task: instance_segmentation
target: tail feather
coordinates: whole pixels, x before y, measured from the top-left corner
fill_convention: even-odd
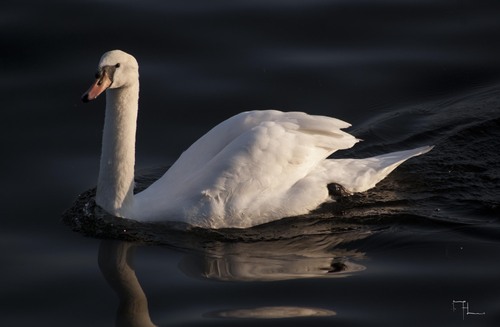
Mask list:
[[[363,159],[329,159],[324,162],[324,166],[328,181],[330,183],[336,183],[342,185],[346,191],[351,193],[362,192],[372,188],[389,174],[396,168],[405,161],[411,158],[429,152],[434,146],[423,146],[415,149],[400,151]]]

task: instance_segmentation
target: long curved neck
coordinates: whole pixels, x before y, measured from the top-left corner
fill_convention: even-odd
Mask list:
[[[96,197],[96,203],[115,216],[132,218],[127,215],[132,211],[133,201],[134,177],[135,155],[135,140],[137,120],[139,91],[139,80],[128,86],[116,89],[108,89],[106,92],[106,107],[105,120],[102,143],[102,150]]]

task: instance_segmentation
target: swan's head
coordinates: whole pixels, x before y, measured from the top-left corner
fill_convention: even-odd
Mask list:
[[[138,64],[135,58],[131,55],[119,50],[113,50],[108,52],[107,52],[101,57],[96,75],[96,81],[82,97],[82,101],[87,102],[95,99],[103,92],[108,89],[113,89],[126,87],[134,83],[137,83],[139,75],[138,70]]]

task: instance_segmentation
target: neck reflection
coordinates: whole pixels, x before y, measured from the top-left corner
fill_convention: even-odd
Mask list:
[[[136,276],[133,263],[134,250],[135,244],[120,241],[108,240],[103,240],[100,245],[98,259],[99,267],[104,277],[113,290],[116,292],[119,298],[119,305],[116,317],[116,326],[139,327],[155,326],[152,322],[149,314],[147,298]]]

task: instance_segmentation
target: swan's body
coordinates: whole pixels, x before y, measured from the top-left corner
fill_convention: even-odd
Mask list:
[[[325,159],[335,151],[352,147],[359,140],[342,130],[351,125],[335,118],[308,115],[300,112],[254,111],[241,113],[219,124],[187,149],[167,172],[147,189],[137,194],[133,195],[135,149],[135,137],[139,87],[137,62],[133,57],[119,50],[104,54],[100,62],[97,82],[84,96],[84,100],[91,100],[107,89],[106,113],[101,161],[96,199],[97,203],[111,214],[141,221],[180,221],[205,228],[220,228],[227,227],[246,228],[285,217],[305,214],[329,200],[327,185],[333,183],[341,184],[347,192],[362,192],[373,187],[400,164],[409,158],[429,151],[433,147],[425,147],[392,153],[365,159]]]

